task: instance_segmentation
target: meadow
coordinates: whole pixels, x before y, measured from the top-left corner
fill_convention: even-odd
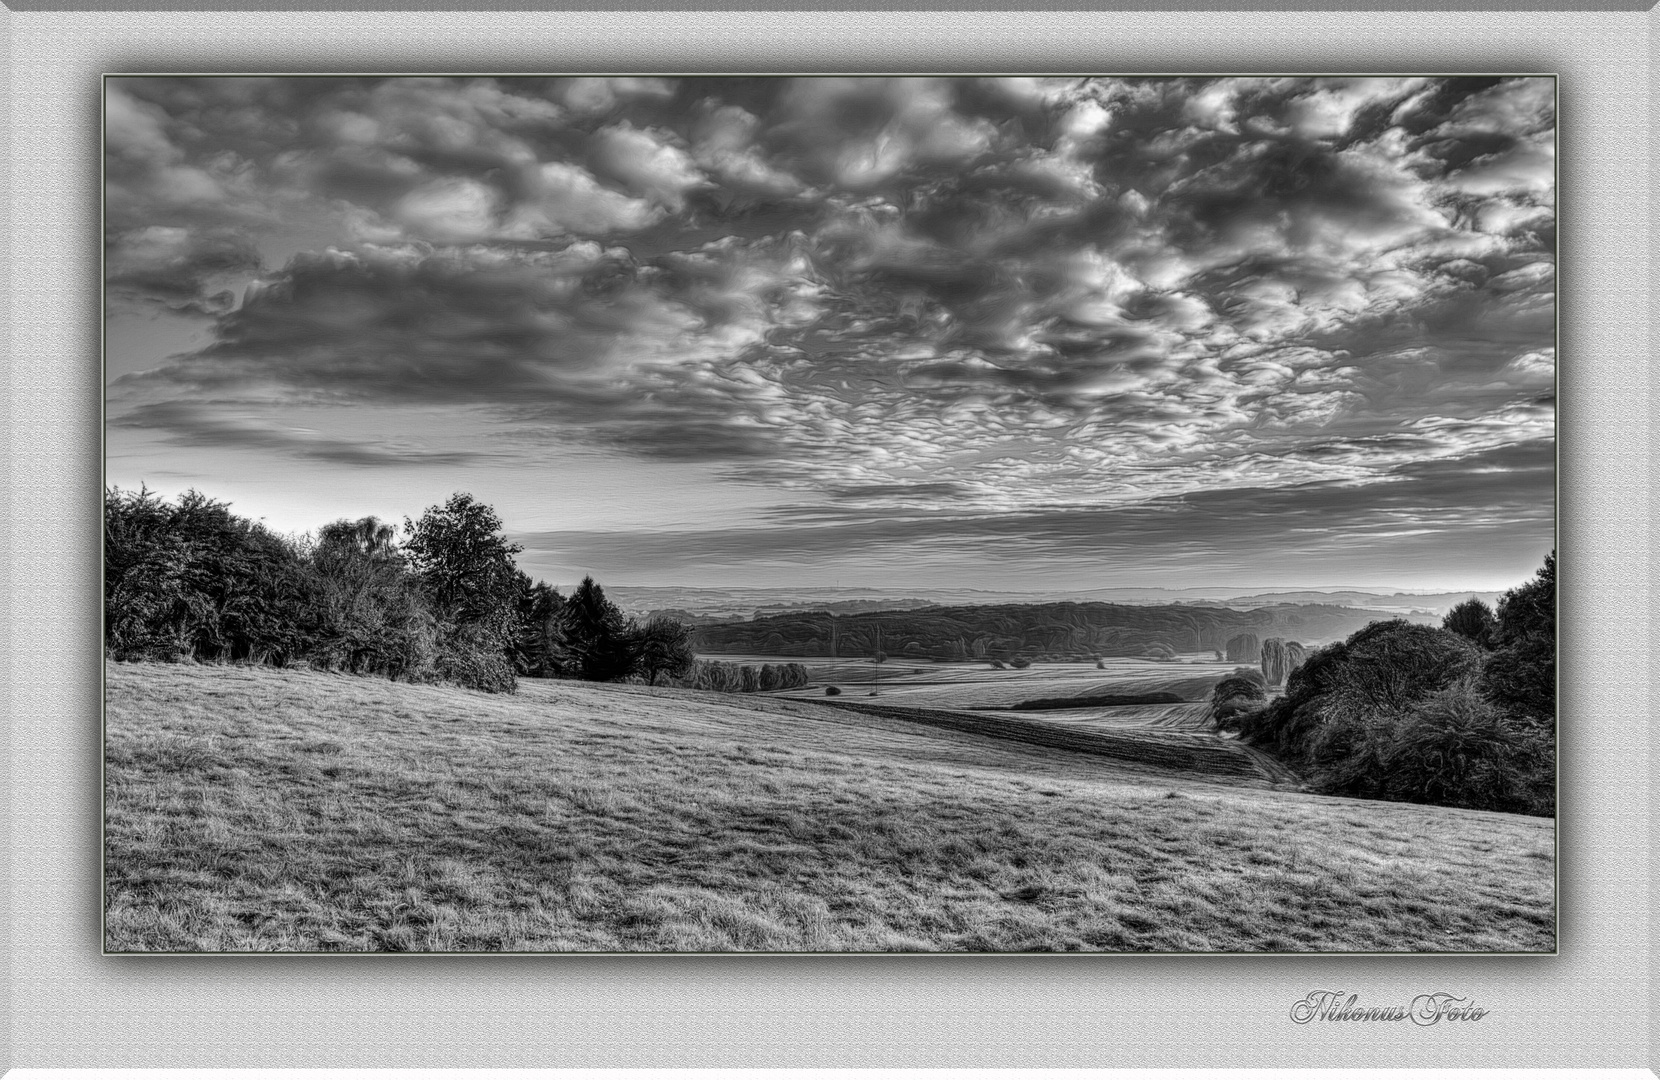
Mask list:
[[[106,950],[111,951],[1550,951],[1554,949],[1554,821],[1544,818],[1314,796],[1256,773],[1166,766],[1098,748],[1071,749],[923,722],[887,690],[855,710],[803,696],[740,695],[525,679],[515,696],[310,671],[241,666],[110,662],[106,666]],[[961,714],[1012,723],[1009,712]],[[1093,668],[1078,681],[1114,682]]]

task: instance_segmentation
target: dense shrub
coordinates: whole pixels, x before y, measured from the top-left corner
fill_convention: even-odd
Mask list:
[[[1460,635],[1483,647],[1489,647],[1497,624],[1493,611],[1478,597],[1471,597],[1452,608],[1443,618],[1442,627],[1450,632]]]
[[[1481,694],[1475,680],[1467,677],[1420,702],[1392,727],[1381,754],[1382,796],[1404,801],[1554,815],[1554,755],[1551,745],[1530,735]]]
[[[357,523],[338,522],[323,529],[310,554],[314,583],[312,598],[315,638],[307,655],[314,666],[412,681],[427,681],[442,677],[437,666],[441,630],[400,553],[390,545],[389,528],[368,517]]]
[[[1266,694],[1259,680],[1235,674],[1224,678],[1213,689],[1211,701],[1213,714],[1219,722],[1227,721],[1241,714],[1260,707],[1266,699]]]
[[[451,624],[440,641],[435,665],[439,679],[458,685],[493,693],[513,693],[517,684],[510,653],[504,649],[498,635],[476,624]]]
[[[825,686],[825,691],[826,696],[838,696],[842,694],[841,688],[833,685]]]
[[[191,490],[173,505],[144,489],[132,493],[110,488],[105,497],[105,638],[107,652],[116,659],[223,660],[287,663],[305,653],[314,636],[311,621],[312,580],[298,544],[230,513],[227,506]]]
[[[1262,708],[1233,712],[1224,724],[1240,731],[1242,737],[1303,771],[1315,789],[1324,793],[1552,814],[1554,745],[1482,691],[1491,657],[1466,637],[1451,631],[1394,620],[1374,623],[1341,642],[1314,651],[1288,676],[1285,693]]]

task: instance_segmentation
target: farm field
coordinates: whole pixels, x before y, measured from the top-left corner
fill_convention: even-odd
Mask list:
[[[1216,682],[1240,665],[1202,660],[1168,663],[1116,658],[1104,660],[1105,668],[1097,668],[1094,663],[1038,663],[1024,669],[996,669],[983,662],[953,663],[924,663],[891,660],[877,667],[868,660],[838,660],[808,657],[788,659],[806,665],[814,686],[783,692],[795,696],[822,695],[824,685],[835,685],[848,693],[867,694],[872,688],[891,703],[926,708],[1005,708],[1036,699],[1172,693],[1184,701],[1205,701]],[[709,656],[721,662],[756,664],[780,662],[781,657]]]
[[[843,702],[528,680],[512,697],[266,667],[106,664],[106,949],[111,950],[924,951],[1551,951],[1554,947],[1553,823],[1549,819],[1309,796],[1260,775],[1023,741],[949,724],[951,709],[925,722],[889,697]],[[1077,731],[1087,740],[1145,736],[1122,727]],[[1066,733],[1076,722],[1049,712],[1027,722]],[[969,722],[1018,723],[1005,712],[962,712]]]

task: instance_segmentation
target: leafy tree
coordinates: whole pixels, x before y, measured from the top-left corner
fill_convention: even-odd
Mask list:
[[[491,508],[459,492],[441,506],[430,506],[419,521],[405,520],[406,539],[402,549],[429,600],[439,624],[438,669],[445,679],[495,693],[514,689],[516,639],[522,576],[514,565],[512,557],[522,549],[504,538],[500,519]]]
[[[1527,635],[1554,636],[1556,616],[1556,591],[1554,550],[1546,555],[1542,566],[1531,581],[1507,592],[1500,600],[1496,615],[1497,629],[1496,638],[1501,645]]]
[[[678,621],[664,617],[655,617],[639,628],[635,647],[638,671],[646,677],[649,685],[654,685],[659,674],[678,679],[684,677],[691,669],[696,657],[691,647],[689,629]]]
[[[501,520],[490,507],[474,500],[470,494],[456,493],[443,505],[430,507],[418,522],[405,519],[404,553],[440,614],[458,623],[482,623],[494,630],[505,631],[517,599],[518,573],[512,558],[523,548],[504,539]]]
[[[1506,593],[1499,602],[1492,639],[1496,647],[1483,668],[1481,690],[1495,704],[1514,713],[1537,729],[1551,725],[1555,718],[1556,666],[1555,611],[1555,552],[1548,554],[1534,579]]]
[[[1485,648],[1491,645],[1492,636],[1497,626],[1497,621],[1491,608],[1477,597],[1471,597],[1448,611],[1442,622],[1442,628],[1460,635]]]
[[[1279,638],[1270,638],[1262,643],[1260,654],[1260,664],[1267,686],[1283,686],[1289,670],[1287,649],[1284,641]]]
[[[590,681],[610,681],[625,678],[636,671],[638,656],[636,649],[636,633],[617,607],[605,597],[602,587],[588,575],[564,604],[562,623],[566,652],[572,672],[582,679]]]

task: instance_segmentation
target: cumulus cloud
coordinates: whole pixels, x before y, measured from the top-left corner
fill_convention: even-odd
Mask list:
[[[193,439],[317,457],[317,447],[237,424],[155,410],[197,401],[475,409],[523,456],[552,443],[650,462],[681,458],[711,463],[724,483],[774,491],[801,515],[867,514],[1042,522],[1046,506],[1119,524],[1179,518],[1230,493],[1273,507],[1272,492],[1326,492],[1327,506],[1425,487],[1423,468],[1546,441],[1554,428],[1554,87],[1550,79],[731,79],[115,80],[107,98],[111,296],[213,316],[211,338],[111,387],[111,406]]]
[[[705,180],[686,152],[659,133],[635,129],[626,124],[597,131],[592,140],[592,159],[599,170],[623,184],[636,194],[672,211],[684,209],[686,192],[707,185]]]

